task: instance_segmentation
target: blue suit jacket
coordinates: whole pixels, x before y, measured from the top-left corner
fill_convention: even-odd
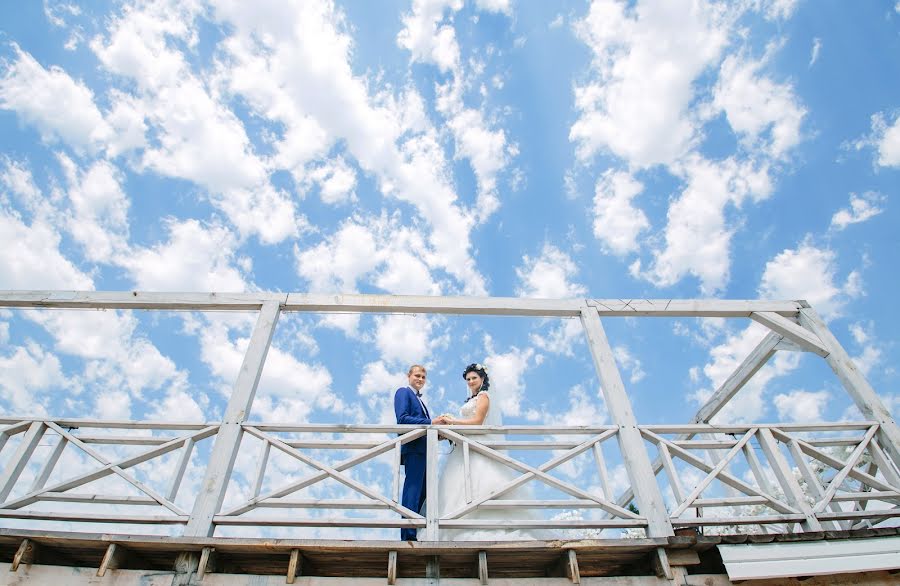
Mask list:
[[[397,388],[394,399],[394,406],[397,424],[431,425],[431,419],[416,396],[414,391],[408,387]],[[425,454],[427,450],[427,439],[424,437],[408,442],[401,447],[401,458],[405,455],[411,453],[418,453]]]

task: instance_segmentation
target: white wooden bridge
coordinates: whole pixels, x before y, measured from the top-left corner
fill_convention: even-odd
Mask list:
[[[351,295],[18,291],[0,291],[0,307],[54,310],[67,308],[131,310],[258,311],[257,321],[222,421],[120,421],[0,416],[0,584],[459,584],[730,584],[732,580],[767,578],[786,584],[799,577],[814,576],[803,583],[897,583],[900,566],[900,427],[816,312],[803,301],[528,299]],[[531,426],[486,427],[278,424],[247,420],[278,319],[282,312],[431,313],[580,318],[612,423],[608,425],[569,427]],[[690,421],[676,425],[642,424],[636,420],[602,323],[607,317],[748,317],[771,330]],[[776,352],[813,352],[828,364],[862,415],[861,421],[801,424],[767,423],[720,425],[709,423]],[[468,462],[473,452],[501,462],[519,475],[486,497],[475,497],[466,484],[467,505],[438,516],[438,454],[442,439],[451,439]],[[424,516],[400,505],[399,446],[424,436],[428,440],[428,506]],[[440,541],[441,529],[508,529],[511,522],[490,519],[488,511],[525,508],[542,514],[514,525],[541,538],[522,541]],[[236,460],[249,454],[257,464],[250,494],[237,505],[223,506]],[[590,467],[596,480],[590,487],[575,485],[552,472],[572,463]],[[267,481],[273,457],[291,458],[302,473],[279,484]],[[616,495],[610,481],[609,462],[623,464],[631,487]],[[416,542],[390,541],[400,527],[421,528],[426,539]],[[185,473],[193,466],[202,468],[202,481],[192,494],[184,488]],[[503,497],[526,483],[543,491],[527,501]],[[312,489],[329,481],[342,489],[341,498],[318,498]],[[82,462],[78,472],[61,474],[59,463],[68,456]],[[286,538],[299,528],[321,531],[303,539]],[[752,534],[727,535],[736,526],[753,527]],[[343,530],[348,539],[322,538]],[[388,471],[382,484],[373,470]]]

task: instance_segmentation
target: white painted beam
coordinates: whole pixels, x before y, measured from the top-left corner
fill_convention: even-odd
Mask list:
[[[773,331],[784,336],[801,348],[807,351],[815,353],[825,358],[829,353],[817,336],[791,320],[776,313],[772,312],[755,312],[750,315],[753,320],[767,327]]]

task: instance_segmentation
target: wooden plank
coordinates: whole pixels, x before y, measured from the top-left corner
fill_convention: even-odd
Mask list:
[[[401,501],[401,484],[400,479],[401,457],[401,451],[402,449],[401,444],[397,443],[394,447],[392,458],[393,463],[392,468],[393,471],[392,476],[392,497],[394,501],[399,502]]]
[[[115,543],[110,543],[107,548],[96,574],[99,578],[105,576],[107,570],[113,569],[117,569],[125,564],[126,552],[125,548]]]
[[[825,508],[831,501],[848,475],[850,470],[854,468],[871,440],[874,436],[877,430],[877,426],[873,426],[867,434],[863,442],[853,451],[843,467],[831,481],[829,487],[822,498],[812,510],[816,513],[823,512]]]
[[[77,522],[118,523],[125,524],[129,523],[140,524],[178,524],[185,523],[189,518],[185,515],[139,515],[115,514],[99,514],[68,512],[30,511],[0,509],[0,518],[17,519],[47,520]]]
[[[667,551],[668,561],[670,566],[687,566],[700,564],[700,559],[697,551],[690,549],[669,549]]]
[[[365,294],[255,293],[184,293],[65,291],[28,291],[2,290],[0,294],[0,307],[141,309],[182,310],[255,310],[268,303],[282,304],[285,311],[327,312],[428,313],[577,317],[585,299],[530,299],[511,297],[451,297]],[[800,304],[794,301],[675,299],[588,299],[586,304],[599,314],[606,316],[666,316],[749,317],[752,312],[773,312],[789,316],[797,315]]]
[[[302,570],[302,557],[299,549],[291,549],[290,556],[286,576],[286,584],[292,584],[295,582],[296,576],[300,574]]]
[[[679,517],[713,480],[717,479],[718,474],[725,470],[726,466],[741,449],[757,432],[757,428],[751,428],[733,448],[729,452],[726,457],[721,460],[678,506],[671,514],[672,518]]]
[[[604,500],[612,500],[613,495],[610,489],[608,473],[602,449],[602,442],[595,442],[592,448],[593,454],[599,477],[601,489],[603,493]]]
[[[464,479],[465,501],[469,505],[472,501],[472,493],[473,495],[470,461],[470,445],[468,441],[462,443],[463,455],[463,473]]]
[[[667,550],[665,548],[659,547],[654,550],[650,555],[651,564],[657,577],[673,581],[674,577],[671,566],[669,562]]]
[[[568,549],[566,556],[566,575],[573,584],[580,584],[581,580],[579,568],[576,551],[573,549]]]
[[[791,340],[794,344],[807,351],[812,352],[820,356],[825,357],[829,354],[829,350],[825,348],[820,339],[814,334],[791,320],[776,313],[768,312],[755,312],[751,314],[751,319],[769,328],[773,331]]]
[[[393,550],[388,553],[388,557],[387,582],[390,586],[396,584],[397,572],[397,551]]]
[[[426,438],[427,443],[426,474],[426,510],[425,541],[438,541],[440,524],[439,511],[440,497],[438,487],[439,478],[438,465],[438,459],[439,431],[433,427],[428,427]],[[433,564],[429,562],[429,569]]]
[[[263,303],[229,400],[223,421],[213,447],[199,492],[195,499],[189,522],[184,534],[190,536],[211,535],[214,531],[213,518],[220,510],[239,447],[243,430],[242,424],[249,414],[280,312],[279,302],[273,300]]]
[[[81,493],[68,493],[45,492],[40,494],[36,497],[38,501],[103,504],[118,505],[153,506],[160,504],[155,500],[151,498],[142,496],[127,496]]]
[[[0,476],[0,502],[5,501],[9,495],[27,464],[29,459],[38,445],[45,432],[45,426],[42,422],[34,421],[29,425],[28,430]]]
[[[60,437],[52,452],[45,462],[28,491],[30,493],[36,492],[43,488],[52,473],[68,442],[67,438]]]
[[[9,424],[1,430],[0,428],[0,451],[4,448],[10,437],[26,431],[34,420],[28,419],[22,422],[21,418],[0,418],[0,423]]]
[[[878,436],[880,445],[888,454],[896,466],[900,469],[900,428],[875,391],[825,324],[814,310],[807,307],[800,310],[800,324],[818,336],[830,353],[825,359],[837,376],[863,416],[867,419],[876,421],[879,425]]]
[[[86,435],[81,435],[77,438],[84,444],[126,445],[139,445],[158,446],[181,438],[175,437],[143,436],[123,436],[101,435],[92,436]]]
[[[184,441],[182,454],[181,455],[167,493],[167,499],[174,502],[181,484],[195,444],[194,438],[189,438]]]
[[[802,512],[805,518],[802,525],[805,531],[820,531],[822,528],[806,499],[801,487],[792,472],[784,456],[780,450],[770,429],[759,429],[758,440],[767,458],[772,469],[784,492],[786,498],[790,505]]]
[[[24,564],[28,565],[33,563],[36,557],[38,548],[34,541],[27,539],[23,539],[20,544],[13,558],[10,570],[13,572],[17,571],[20,564]]]
[[[269,457],[271,445],[267,440],[262,440],[262,446],[261,453],[258,459],[258,463],[256,476],[252,493],[253,497],[258,497],[263,483],[266,468]]]
[[[213,559],[215,551],[214,547],[204,547],[201,551],[201,553],[197,570],[197,580],[202,581],[205,575],[210,572],[213,565]]]
[[[480,581],[481,585],[488,585],[489,576],[487,562],[487,554],[485,550],[478,551],[478,574]]]
[[[648,535],[653,537],[674,535],[667,511],[641,434],[637,428],[637,422],[634,415],[611,348],[597,312],[592,308],[585,307],[581,312],[581,319],[597,372],[607,408],[614,423],[620,427],[617,436],[623,461],[641,513],[648,521]]]

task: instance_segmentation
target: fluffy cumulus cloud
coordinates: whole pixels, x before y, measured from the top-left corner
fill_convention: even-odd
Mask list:
[[[637,181],[628,173],[609,170],[604,173],[597,183],[594,200],[594,214],[593,233],[601,242],[606,250],[619,256],[638,250],[638,236],[650,226],[647,216],[641,209],[634,207],[631,201],[643,191],[643,185]]]
[[[500,352],[495,349],[493,340],[488,336],[485,340],[485,346],[487,354],[484,363],[488,368],[491,381],[492,400],[497,402],[503,414],[509,416],[517,416],[521,414],[522,400],[525,389],[525,375],[529,367],[540,362],[543,358],[532,348],[521,349],[513,346],[506,352]]]
[[[765,64],[765,60],[757,61],[732,54],[722,62],[718,83],[714,91],[713,106],[724,112],[732,129],[752,147],[757,145],[773,158],[781,158],[800,141],[800,127],[806,113],[789,85],[776,83],[760,73]]]
[[[807,238],[798,248],[784,250],[766,264],[759,290],[760,297],[771,299],[804,299],[826,319],[838,316],[849,298],[862,293],[856,280],[860,277],[857,272],[850,272],[843,284],[839,282],[836,253],[832,249],[815,247]]]
[[[878,165],[888,167],[900,167],[900,115],[895,115],[892,123],[888,124],[885,120],[883,115],[878,114],[872,117],[872,127],[875,134],[876,146],[878,153]]]
[[[885,196],[876,192],[867,192],[861,195],[851,194],[849,207],[840,210],[833,215],[831,221],[831,228],[838,230],[844,230],[848,225],[864,222],[878,215],[884,211],[881,206],[886,200]]]
[[[0,210],[0,283],[3,289],[53,289],[88,290],[93,288],[93,280],[60,252],[61,234],[54,226],[44,220],[36,220],[28,225],[16,213]]]
[[[213,225],[207,226],[195,220],[179,221],[171,219],[166,224],[169,240],[148,248],[134,248],[127,257],[120,259],[120,264],[129,272],[138,289],[161,291],[203,291],[242,292],[249,288],[236,264],[237,239],[231,231],[222,226]]]
[[[283,144],[301,145],[308,141],[308,129],[313,129],[312,137],[322,150],[340,140],[362,170],[375,176],[384,195],[410,203],[430,226],[429,244],[434,250],[435,263],[459,279],[478,272],[471,256],[470,233],[475,220],[460,207],[454,188],[447,179],[448,164],[436,137],[436,132],[419,113],[421,100],[413,90],[399,96],[386,93],[371,95],[366,80],[355,76],[351,67],[351,40],[342,14],[329,2],[307,2],[294,5],[272,1],[253,6],[223,0],[214,4],[215,17],[234,31],[223,44],[226,54],[221,57],[228,64],[223,81],[231,92],[246,99],[253,111],[286,129],[274,147],[283,151]],[[466,285],[468,294],[485,292],[477,278],[473,289]]]
[[[52,66],[48,69],[43,66],[32,56],[14,44],[14,58],[0,61],[0,108],[14,111],[25,121],[34,125],[41,133],[45,141],[60,140],[76,148],[94,150],[106,137],[109,131],[103,117],[95,103],[93,92],[82,82],[75,80],[61,68]]]
[[[60,361],[56,356],[33,343],[29,343],[25,347],[16,347],[10,355],[0,355],[0,394],[8,414],[27,416],[47,416],[52,409],[47,392],[64,390],[70,385],[63,373]]]
[[[728,24],[722,7],[708,2],[654,0],[631,6],[615,0],[594,0],[586,17],[575,25],[576,34],[591,48],[593,57],[592,78],[575,88],[575,104],[579,117],[570,129],[570,139],[578,145],[578,156],[587,160],[600,151],[609,151],[635,168],[674,162],[692,147],[697,137],[697,123],[687,110],[694,97],[694,81],[705,71],[716,63],[727,41]]]
[[[539,298],[562,299],[586,296],[586,288],[573,280],[578,275],[578,267],[568,254],[549,243],[545,243],[539,256],[535,257],[523,256],[522,265],[515,270],[520,283],[516,291],[517,295],[524,297]]]
[[[790,392],[776,395],[773,400],[775,406],[781,419],[794,422],[822,421],[830,396],[827,391],[820,391],[814,392],[803,390],[795,390]]]
[[[701,291],[705,294],[712,294],[724,288],[730,275],[731,243],[735,228],[727,222],[726,211],[729,207],[738,208],[747,200],[760,200],[770,196],[772,188],[767,165],[757,166],[753,162],[731,158],[718,162],[707,160],[699,156],[691,156],[675,167],[676,173],[684,178],[686,186],[680,195],[670,204],[664,234],[665,246],[655,251],[652,265],[646,272],[638,260],[631,267],[632,274],[650,280],[659,286],[673,285],[689,273],[699,279]]]

